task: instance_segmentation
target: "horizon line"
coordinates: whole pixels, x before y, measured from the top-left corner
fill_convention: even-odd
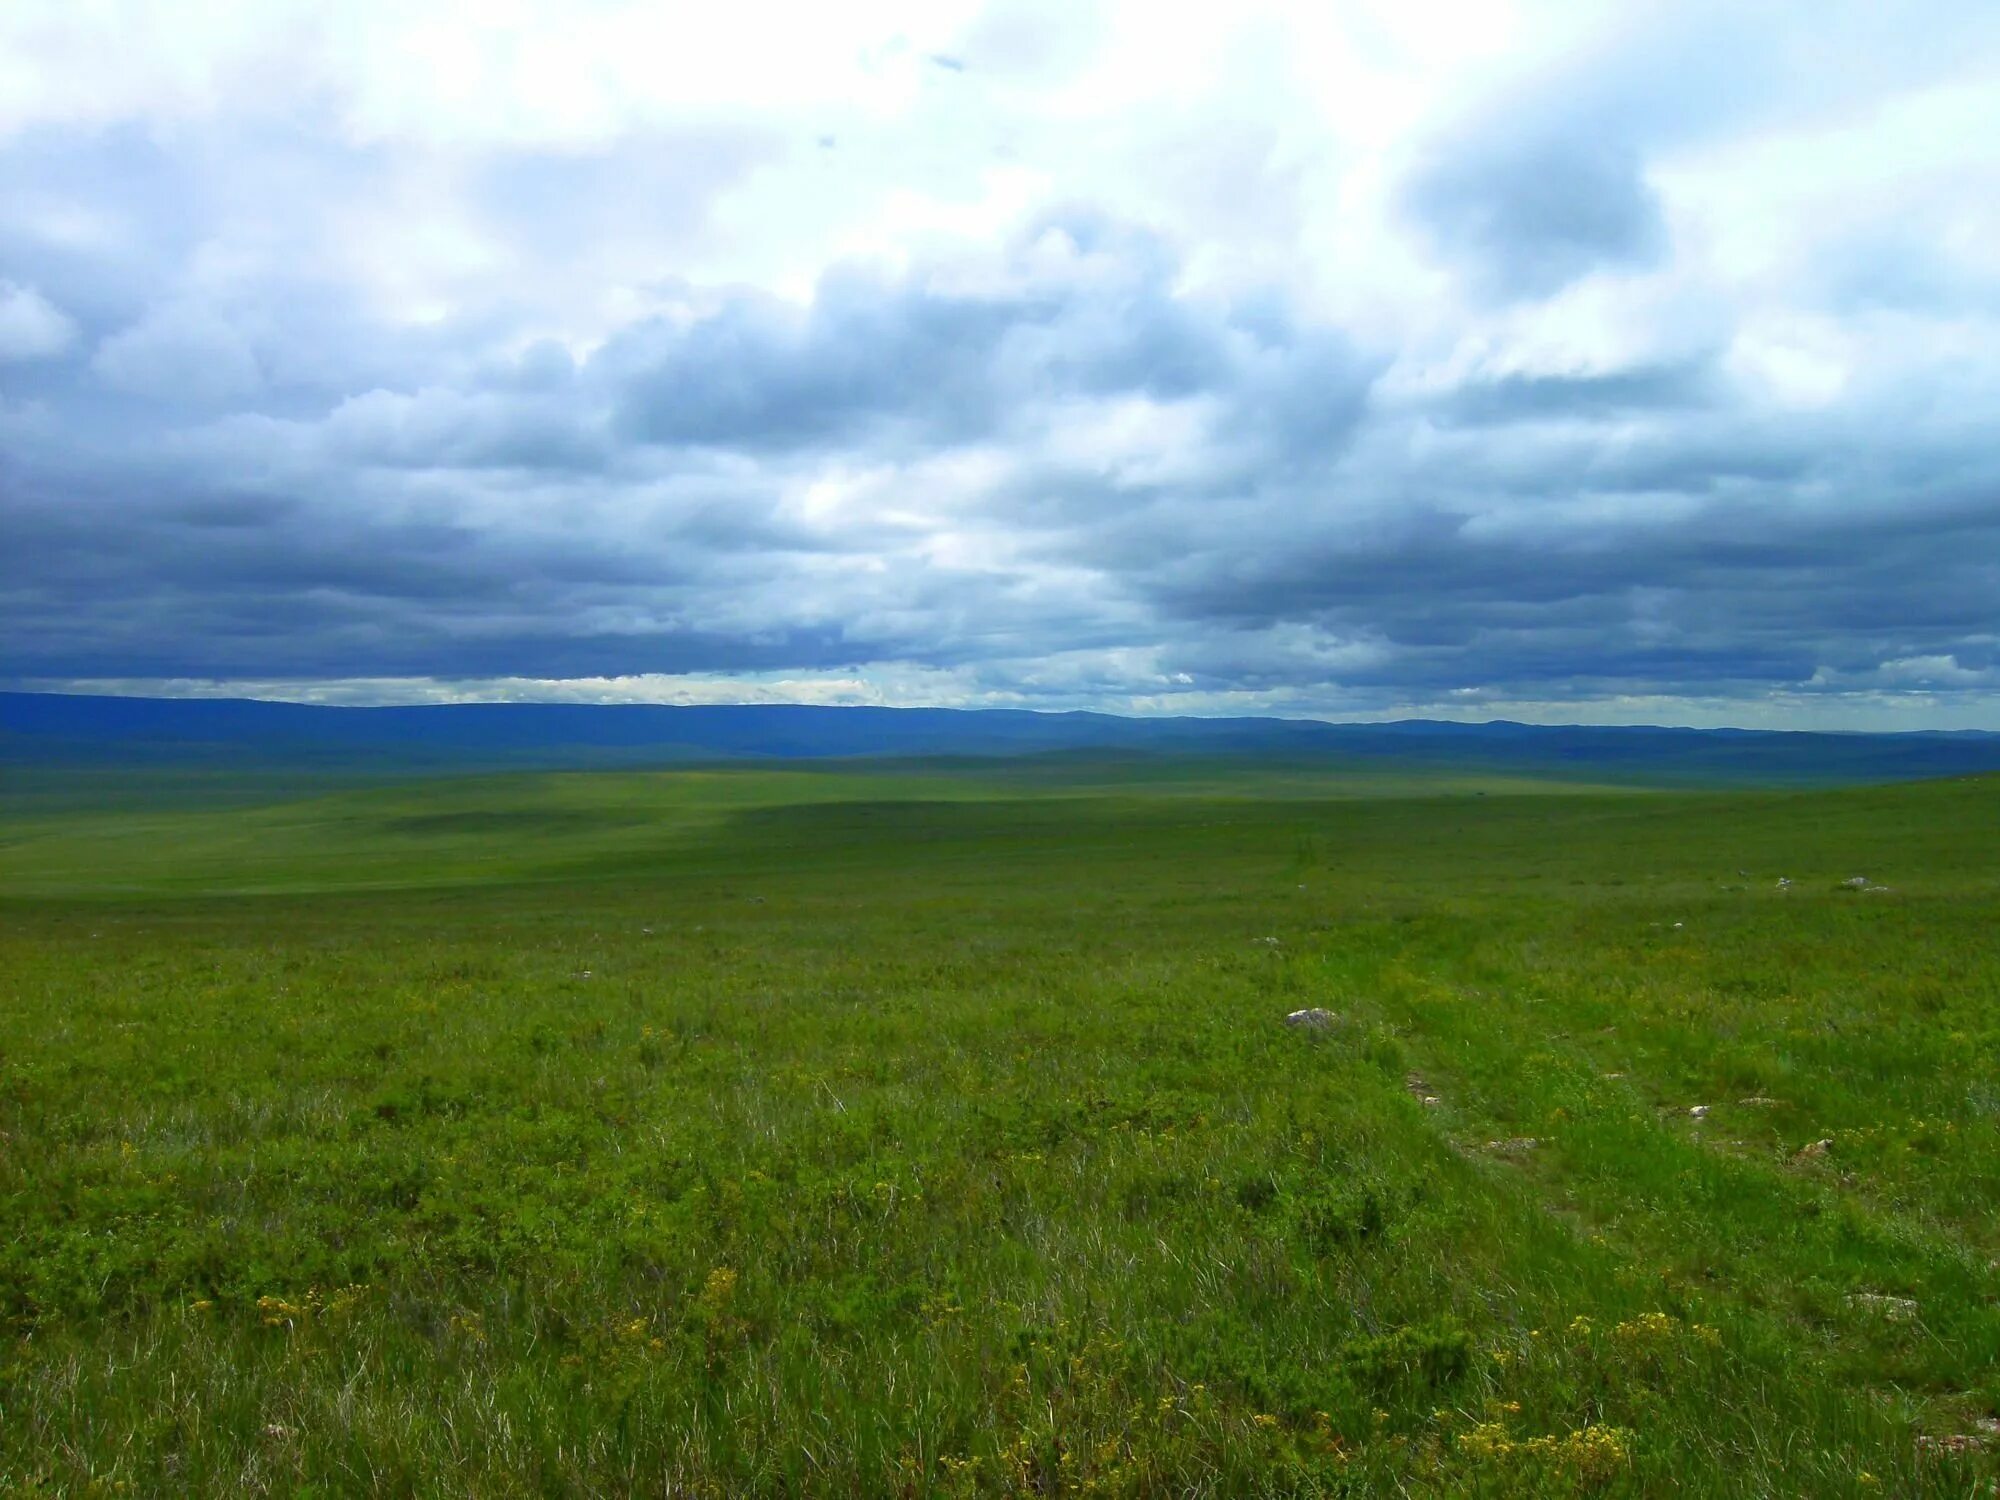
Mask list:
[[[353,703],[229,693],[154,694],[46,689],[0,688],[0,698],[68,698],[123,702],[166,703],[252,704],[313,710],[352,711],[450,710],[471,708],[601,710],[658,709],[686,711],[749,709],[792,709],[839,712],[859,710],[887,713],[1024,714],[1040,717],[1096,717],[1136,723],[1175,722],[1307,724],[1330,728],[1385,728],[1423,726],[1463,729],[1581,730],[1870,738],[1959,736],[2000,738],[2000,730],[1975,728],[1849,729],[1827,728],[1782,728],[1736,724],[1701,726],[1655,722],[1605,723],[1571,720],[1542,722],[1509,718],[1461,719],[1416,715],[1398,717],[1332,718],[1309,714],[1257,713],[1137,713],[1098,708],[1050,708],[1016,705],[833,703],[762,699],[689,703],[662,701],[576,701],[560,699],[477,698],[430,702]]]

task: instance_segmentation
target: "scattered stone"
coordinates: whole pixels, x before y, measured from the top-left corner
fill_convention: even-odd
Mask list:
[[[1849,1307],[1879,1315],[1886,1321],[1902,1323],[1916,1320],[1919,1309],[1919,1303],[1912,1298],[1876,1293],[1854,1293],[1845,1299]]]
[[[1688,1108],[1687,1112],[1690,1117],[1697,1120],[1705,1119],[1711,1107],[1707,1105],[1695,1105]]]
[[[1971,1425],[1981,1433],[1989,1437],[2000,1436],[2000,1418],[1989,1415],[1974,1418]]]
[[[1441,1099],[1430,1092],[1428,1084],[1419,1073],[1413,1072],[1406,1075],[1405,1085],[1406,1091],[1426,1108],[1434,1108],[1441,1105]]]
[[[1602,1078],[1606,1080],[1619,1080],[1623,1079],[1627,1076],[1625,1072],[1621,1071],[1615,1071],[1602,1074]]]
[[[1971,1434],[1952,1434],[1943,1436],[1920,1436],[1915,1439],[1915,1445],[1919,1454],[1956,1456],[1985,1451],[1990,1445],[1990,1439],[1984,1436]]]
[[[1823,1158],[1829,1153],[1834,1143],[1833,1138],[1824,1138],[1807,1144],[1794,1154],[1793,1159],[1795,1161]]]
[[[1738,1101],[1739,1106],[1749,1108],[1767,1108],[1782,1107],[1783,1101],[1768,1096],[1754,1095],[1743,1098]]]
[[[1281,946],[1279,938],[1273,936],[1265,936],[1251,939],[1252,944],[1273,947]]]
[[[1487,1141],[1485,1150],[1502,1156],[1523,1156],[1535,1150],[1541,1144],[1537,1138],[1524,1137]]]
[[[1788,889],[1792,886],[1793,882],[1789,877],[1780,877],[1776,883],[1776,887],[1781,890]]]
[[[1866,894],[1887,893],[1892,889],[1888,886],[1875,883],[1865,876],[1855,876],[1840,882],[1833,888],[1837,890],[1848,890]]]
[[[1423,1095],[1420,1099],[1421,1104],[1426,1107],[1436,1107],[1440,1106],[1442,1102],[1440,1097],[1433,1095]]]
[[[1317,1030],[1326,1030],[1335,1025],[1340,1018],[1333,1012],[1324,1008],[1312,1007],[1294,1011],[1285,1016],[1285,1024],[1290,1027]]]
[[[1680,921],[1676,921],[1671,925],[1674,929],[1679,930],[1684,928],[1684,923]]]

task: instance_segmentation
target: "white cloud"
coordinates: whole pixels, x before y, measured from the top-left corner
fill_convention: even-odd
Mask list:
[[[70,319],[33,288],[0,279],[0,362],[37,360],[53,357],[67,349],[75,337],[75,327]]]
[[[2000,482],[1989,418],[2000,384],[2000,13],[1984,3],[1570,4],[1541,0],[1209,7],[966,0],[684,7],[501,0],[473,20],[446,0],[16,2],[0,9],[0,322],[9,529],[36,540],[37,574],[10,594],[0,638],[30,676],[212,676],[357,695],[416,680],[555,695],[750,691],[1217,711],[1707,715],[1905,713],[1903,693],[1969,704],[1990,684]]]

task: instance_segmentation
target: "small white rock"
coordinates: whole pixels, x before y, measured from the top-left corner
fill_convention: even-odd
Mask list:
[[[1705,1118],[1709,1112],[1710,1106],[1706,1105],[1689,1106],[1688,1113],[1690,1117],[1699,1120]]]
[[[1334,1025],[1339,1018],[1335,1013],[1323,1008],[1313,1007],[1293,1011],[1286,1016],[1285,1024],[1291,1027],[1318,1030],[1325,1030]]]
[[[1889,1322],[1912,1322],[1918,1316],[1919,1304],[1915,1299],[1878,1293],[1856,1293],[1848,1296],[1845,1301],[1849,1307],[1877,1314]]]

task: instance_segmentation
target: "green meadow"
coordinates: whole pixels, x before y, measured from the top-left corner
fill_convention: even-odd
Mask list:
[[[1218,1496],[1991,1495],[2000,1453],[2000,778],[1813,791],[1659,791],[1201,762],[1073,759],[524,775],[317,787],[273,775],[7,772],[0,837],[0,1493],[78,1495]]]

